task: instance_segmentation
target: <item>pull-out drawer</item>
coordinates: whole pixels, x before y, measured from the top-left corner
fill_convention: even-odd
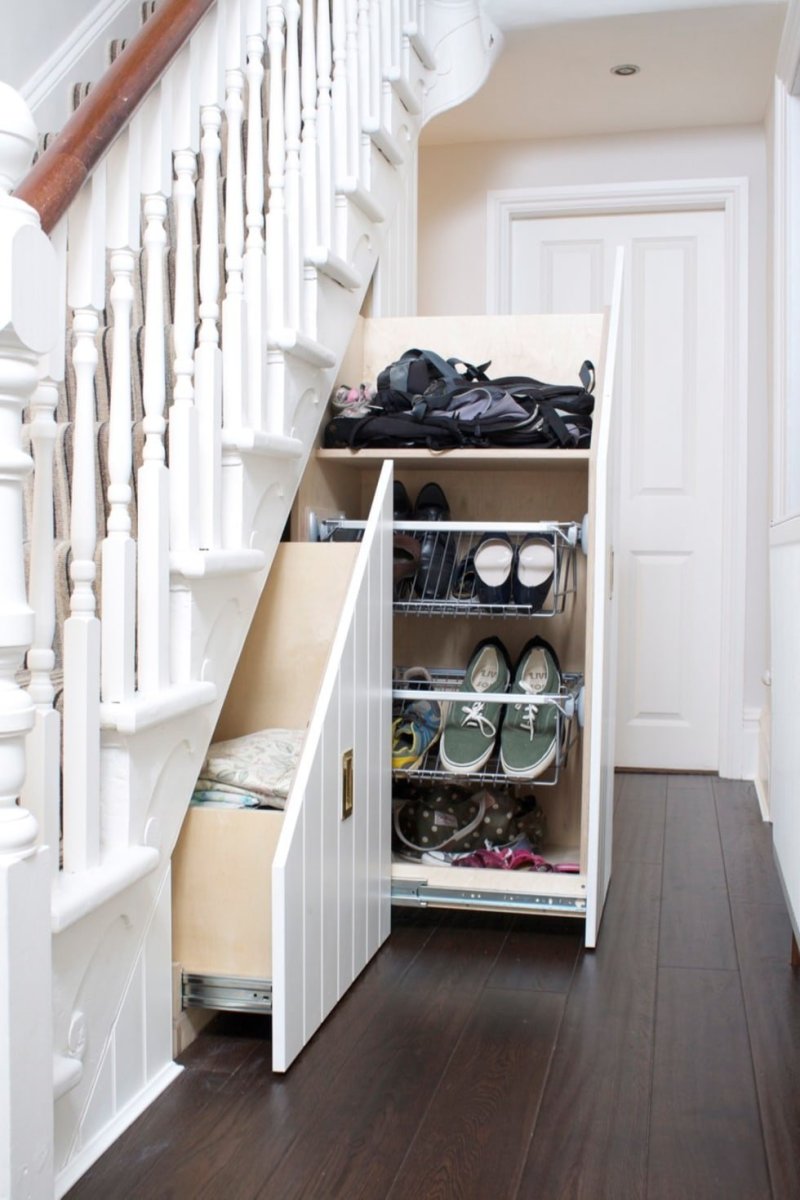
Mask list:
[[[305,729],[305,737],[284,811],[191,807],[173,860],[174,957],[182,967],[186,1004],[270,1010],[273,1014],[273,1066],[285,1070],[389,933],[389,732],[391,696],[391,466],[381,473],[362,542],[335,545],[287,544],[280,546],[215,734],[220,741],[269,727]]]

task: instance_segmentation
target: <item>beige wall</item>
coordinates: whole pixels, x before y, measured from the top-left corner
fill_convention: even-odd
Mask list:
[[[531,142],[503,142],[421,147],[419,168],[418,309],[421,315],[486,312],[487,193],[492,190],[622,182],[746,176],[749,183],[749,383],[751,419],[748,446],[748,565],[745,685],[745,709],[760,709],[763,702],[761,675],[768,663],[767,620],[768,422],[767,359],[767,194],[765,130],[760,125],[646,134]]]

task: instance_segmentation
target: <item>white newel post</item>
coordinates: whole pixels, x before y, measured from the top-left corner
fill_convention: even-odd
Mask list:
[[[0,587],[0,1195],[29,1200],[51,1200],[53,1193],[53,1070],[49,847],[37,847],[37,822],[17,801],[25,775],[25,735],[33,726],[34,706],[14,678],[33,637],[33,615],[25,596],[23,549],[22,485],[32,461],[21,449],[21,415],[37,384],[39,355],[48,351],[56,336],[55,296],[57,291],[55,255],[33,209],[8,195],[30,166],[36,143],[36,128],[26,105],[12,89],[0,83],[0,553],[3,565]]]

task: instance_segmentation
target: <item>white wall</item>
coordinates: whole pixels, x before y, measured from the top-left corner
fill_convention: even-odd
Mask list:
[[[58,130],[70,113],[70,95],[72,84],[95,81],[107,64],[107,45],[113,38],[130,36],[139,26],[140,0],[7,0],[3,7],[3,35],[0,39],[0,80],[18,89],[32,106],[40,132]]]
[[[746,177],[749,182],[749,293],[750,305],[749,388],[750,404],[747,549],[748,563],[744,704],[754,738],[753,718],[765,699],[761,676],[768,663],[767,608],[768,455],[767,298],[767,185],[765,132],[761,125],[578,139],[421,147],[419,174],[419,224],[418,311],[422,314],[481,313],[486,311],[487,192],[494,189],[722,177]]]

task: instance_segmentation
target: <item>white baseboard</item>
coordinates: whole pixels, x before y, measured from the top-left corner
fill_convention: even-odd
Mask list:
[[[55,1192],[56,1200],[60,1200],[111,1145],[182,1072],[184,1068],[170,1061],[132,1101],[121,1110],[109,1124],[104,1127],[100,1134],[78,1152],[56,1177]]]
[[[763,821],[766,823],[771,823],[771,814],[769,808],[767,789],[762,779],[756,778],[754,782],[755,789]]]
[[[740,770],[740,779],[756,780],[758,776],[759,752],[759,740],[761,709],[754,707],[744,709],[742,724],[742,732]]]

